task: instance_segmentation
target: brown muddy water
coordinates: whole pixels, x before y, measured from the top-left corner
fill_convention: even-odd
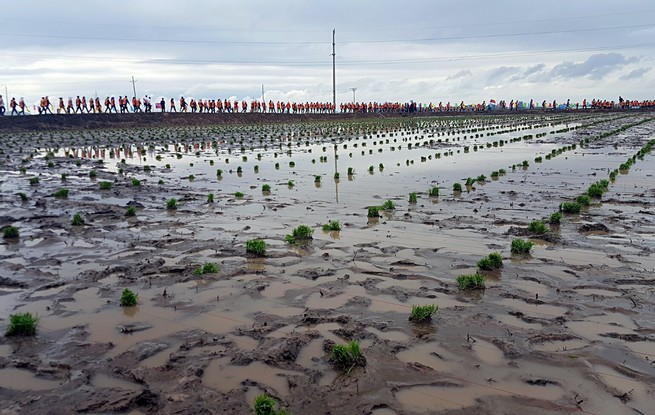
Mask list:
[[[0,247],[0,330],[7,330],[10,314],[29,312],[40,318],[34,337],[0,337],[0,414],[126,413],[137,414],[250,414],[256,396],[266,392],[291,414],[652,414],[655,400],[655,166],[653,155],[644,154],[618,173],[603,196],[540,235],[527,230],[532,220],[546,220],[564,202],[571,202],[634,155],[655,137],[655,118],[647,114],[612,114],[377,120],[277,124],[1,133],[1,227],[17,226],[19,238],[3,238]],[[367,365],[346,372],[335,369],[330,360],[331,344],[359,340]],[[476,272],[476,262],[493,251],[503,255],[503,268],[485,272],[485,290],[460,291],[455,278]],[[412,305],[438,304],[439,312],[428,324],[408,321]],[[314,229],[313,239],[294,246],[284,240],[301,223]],[[509,244],[518,237],[535,243],[529,256],[512,255]],[[260,258],[246,252],[246,241],[259,238],[267,243],[266,255]],[[126,287],[139,294],[136,307],[120,307],[119,298]],[[367,219],[367,208],[391,200],[396,207]],[[193,271],[207,262],[218,264],[219,272],[199,275]],[[326,232],[320,228],[330,220],[340,221],[341,231]],[[70,224],[75,212],[85,220],[81,227]],[[61,188],[69,189],[67,197],[52,196]],[[129,205],[136,207],[136,216],[124,216]],[[467,187],[465,179],[487,176]],[[177,209],[167,209],[167,200],[175,198]],[[410,192],[416,192],[417,203],[408,203]],[[453,183],[462,184],[463,192],[453,192]],[[427,194],[435,186],[439,196]]]

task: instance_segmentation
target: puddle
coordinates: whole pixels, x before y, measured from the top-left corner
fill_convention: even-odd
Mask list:
[[[0,369],[0,387],[15,390],[27,390],[40,391],[58,388],[61,383],[57,381],[44,379],[37,377],[31,372],[27,370],[12,368]]]
[[[259,362],[254,362],[246,366],[234,366],[229,364],[230,358],[214,359],[206,369],[203,375],[203,384],[222,393],[227,393],[236,388],[240,387],[242,382],[248,379],[268,386],[281,396],[288,396],[289,392],[289,388],[287,379],[285,375],[298,375],[298,372],[279,369],[273,367]]]
[[[143,388],[137,384],[132,382],[127,381],[123,379],[114,378],[104,374],[100,373],[95,375],[91,380],[91,384],[99,388],[112,388],[128,390],[133,391],[141,391]]]

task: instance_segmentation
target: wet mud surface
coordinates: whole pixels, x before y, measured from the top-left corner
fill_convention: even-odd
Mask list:
[[[546,220],[563,202],[571,202],[632,157],[655,136],[655,118],[650,114],[615,113],[365,120],[246,125],[186,126],[0,133],[2,160],[0,227],[16,226],[21,235],[0,242],[0,330],[5,331],[12,313],[33,312],[40,320],[34,337],[0,337],[0,414],[122,413],[137,414],[249,414],[255,397],[267,392],[292,414],[650,414],[655,400],[655,166],[653,153],[643,154],[611,181],[607,192],[576,214],[566,214],[542,236],[527,230],[531,220]],[[476,262],[493,251],[502,253],[503,268],[485,272],[486,290],[460,291],[455,281],[459,275],[476,273]],[[359,340],[367,364],[344,373],[330,363],[331,344]],[[412,305],[439,304],[439,312],[430,323],[409,322]],[[284,238],[301,223],[314,228],[313,239],[295,246]],[[529,256],[512,255],[509,244],[518,237],[535,243]],[[265,257],[246,253],[246,242],[257,237],[268,243]],[[367,207],[390,200],[396,205],[378,218],[367,218]],[[139,294],[136,307],[120,307],[119,298],[126,287]],[[194,270],[208,262],[219,265],[219,272],[198,275]],[[329,219],[341,222],[341,231],[321,231]],[[73,214],[80,212],[84,225],[71,225]],[[63,187],[69,190],[67,197],[52,196]],[[408,203],[408,193],[417,192],[417,203]],[[465,187],[466,178],[487,177]],[[176,198],[177,209],[166,209],[170,198]],[[439,196],[428,196],[430,187],[439,187]],[[462,185],[463,192],[452,192],[454,182]],[[135,207],[135,216],[126,216],[127,207]]]

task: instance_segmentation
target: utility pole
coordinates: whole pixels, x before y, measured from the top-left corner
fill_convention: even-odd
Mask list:
[[[133,88],[134,97],[137,97],[135,85],[135,83],[138,81],[134,79],[134,76],[132,76],[132,80],[131,81]]]
[[[335,29],[333,29],[333,44],[332,42],[333,50],[332,56],[333,58],[333,112],[336,112],[336,73],[335,71],[336,67],[335,60],[336,62],[335,43]]]
[[[265,102],[264,84],[262,84],[262,102]]]
[[[6,102],[9,102],[9,99],[7,86],[5,83],[5,94]]]
[[[349,89],[353,92],[353,105],[356,101],[356,94],[355,96],[356,90],[359,88],[355,87],[353,87]]]

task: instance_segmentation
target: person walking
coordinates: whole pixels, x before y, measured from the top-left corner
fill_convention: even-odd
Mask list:
[[[0,116],[4,116],[6,110],[5,107],[4,100],[2,95],[0,95]]]
[[[16,109],[17,105],[16,101],[14,97],[13,96],[9,104],[12,111],[11,110],[11,115],[19,115],[18,111]]]
[[[25,113],[26,105],[23,97],[22,96],[19,102],[20,112],[17,113],[17,115],[25,115]]]
[[[160,108],[162,113],[166,112],[165,111],[165,107],[166,103],[164,98],[162,96],[160,103]]]

